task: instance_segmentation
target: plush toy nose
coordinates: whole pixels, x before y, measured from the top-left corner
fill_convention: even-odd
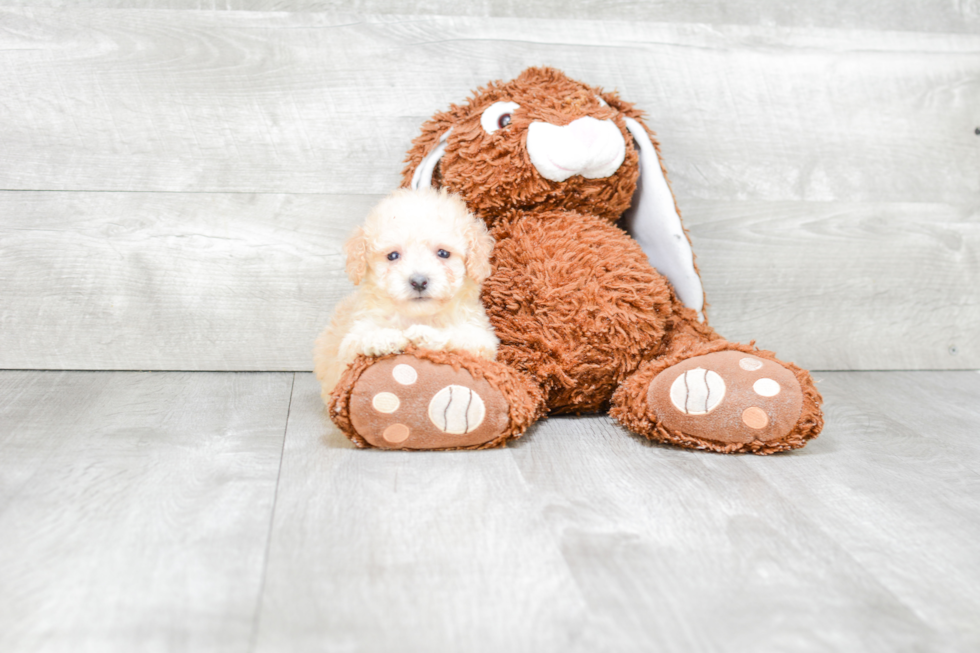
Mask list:
[[[409,281],[412,288],[419,292],[425,291],[428,283],[428,279],[424,276],[420,275],[413,275]]]
[[[618,127],[610,120],[600,120],[590,117],[582,117],[564,126],[538,121],[532,122],[528,129],[527,148],[532,163],[540,174],[547,179],[560,182],[577,175],[592,179],[609,177],[617,171],[625,157],[625,140]]]

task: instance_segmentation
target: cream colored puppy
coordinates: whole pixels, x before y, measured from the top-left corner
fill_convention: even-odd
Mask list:
[[[402,189],[391,194],[376,206],[346,244],[346,273],[359,290],[338,305],[331,323],[317,339],[314,352],[315,372],[322,385],[325,400],[346,367],[359,354],[374,356],[400,352],[410,343],[424,348],[440,350],[466,350],[493,360],[498,344],[480,299],[481,284],[489,275],[493,240],[483,222],[468,212],[462,200],[443,191]]]

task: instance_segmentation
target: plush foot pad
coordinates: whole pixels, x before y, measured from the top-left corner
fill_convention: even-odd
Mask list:
[[[450,449],[475,447],[500,438],[508,427],[508,405],[502,394],[485,379],[477,379],[464,369],[454,370],[452,366],[436,364],[407,354],[379,361],[366,369],[354,385],[350,400],[350,421],[359,436],[375,447],[390,449]]]
[[[791,432],[800,418],[803,405],[803,392],[795,375],[779,363],[739,351],[721,351],[687,359],[660,372],[650,384],[646,399],[663,428],[702,440],[733,444],[764,443],[779,440]]]

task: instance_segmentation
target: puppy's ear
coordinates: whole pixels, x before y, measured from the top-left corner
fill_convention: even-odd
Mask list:
[[[483,221],[479,219],[472,219],[466,229],[467,253],[465,263],[467,275],[478,283],[482,283],[491,275],[491,257],[496,240],[489,234]]]
[[[348,277],[354,285],[359,285],[363,279],[367,272],[368,239],[363,227],[358,227],[344,245],[344,249],[347,257],[345,270]]]

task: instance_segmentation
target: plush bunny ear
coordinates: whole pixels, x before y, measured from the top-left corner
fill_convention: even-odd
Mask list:
[[[437,146],[432,151],[425,155],[414,171],[410,187],[414,190],[430,187],[432,182],[432,176],[436,166],[445,152],[446,148],[447,140],[452,129],[451,127],[440,136]]]
[[[645,128],[633,118],[624,116],[627,128],[633,137],[639,153],[639,164],[640,174],[630,208],[624,215],[627,230],[643,249],[652,265],[671,282],[679,298],[685,305],[701,314],[704,302],[704,294],[700,278],[695,268],[693,252],[685,233],[670,190],[663,172],[657,152]]]

